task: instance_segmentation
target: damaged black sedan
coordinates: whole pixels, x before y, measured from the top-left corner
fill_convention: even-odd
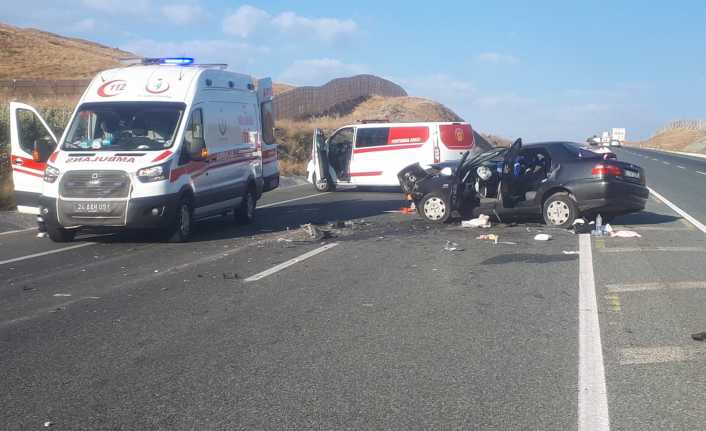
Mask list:
[[[404,168],[398,175],[403,192],[416,206],[418,213],[427,220],[435,222],[446,222],[455,214],[467,219],[481,212],[502,217],[541,216],[547,225],[567,228],[579,217],[591,218],[600,213],[604,220],[619,215],[643,210],[649,194],[645,181],[645,173],[641,167],[613,159],[607,159],[572,142],[548,142],[523,145],[519,138],[510,148],[495,148],[471,157],[467,152],[460,161],[433,165],[425,169],[417,163]]]

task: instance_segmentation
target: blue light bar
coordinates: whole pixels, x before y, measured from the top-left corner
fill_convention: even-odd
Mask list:
[[[160,64],[171,65],[180,65],[184,66],[186,65],[190,65],[194,63],[194,58],[188,57],[171,57],[167,58],[142,58],[142,64],[147,65],[156,65]]]

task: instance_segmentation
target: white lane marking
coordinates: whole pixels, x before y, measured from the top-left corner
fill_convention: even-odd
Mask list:
[[[706,172],[699,171],[695,171],[699,174],[706,175]]]
[[[638,365],[702,360],[706,352],[706,348],[699,346],[689,346],[685,347],[675,346],[660,346],[656,347],[645,347],[625,348],[620,350],[620,365]]]
[[[73,295],[66,293],[56,293],[52,296],[57,297],[70,297]]]
[[[706,281],[685,281],[683,282],[674,282],[666,283],[662,282],[644,283],[630,283],[610,284],[606,285],[609,292],[614,293],[629,292],[650,291],[668,289],[706,289]]]
[[[0,265],[4,265],[16,262],[44,256],[58,253],[71,250],[97,244],[92,242],[86,242],[62,248],[33,254],[10,259],[2,261],[0,261]]]
[[[660,161],[656,158],[652,158],[653,161]]]
[[[598,314],[592,257],[591,238],[590,234],[581,234],[579,238],[579,325],[578,403],[578,431],[608,431],[610,426],[601,337]]]
[[[321,192],[323,193],[318,193],[301,197],[291,199],[272,203],[259,206],[256,208],[261,209],[266,208],[274,206],[292,202],[319,196],[330,194],[332,192]]]
[[[680,169],[686,169],[684,166],[678,165],[676,166]]]
[[[279,264],[269,269],[249,277],[244,280],[244,282],[251,282],[259,280],[307,259],[332,248],[338,245],[338,243],[330,243],[303,254],[299,256]]]
[[[671,163],[666,161],[664,161],[662,162],[666,165],[671,165]]]
[[[648,186],[649,191],[660,200],[669,207],[691,223],[700,230],[704,233],[706,233],[706,226],[700,222],[680,208],[668,200],[660,194]]]
[[[14,230],[2,232],[0,232],[0,236],[5,235],[7,235],[17,233],[32,231],[38,229],[34,227],[33,228],[29,228],[23,229]]]
[[[612,253],[645,252],[702,252],[706,251],[706,247],[690,247],[686,246],[682,247],[674,246],[676,247],[670,247],[665,246],[661,247],[609,247],[601,248],[599,251],[603,253]]]

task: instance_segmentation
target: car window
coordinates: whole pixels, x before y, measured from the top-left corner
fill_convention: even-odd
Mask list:
[[[563,143],[562,145],[564,149],[568,151],[574,158],[579,159],[602,159],[601,155],[594,152],[588,149],[583,148],[577,144],[569,143]]]
[[[373,128],[359,128],[356,137],[356,148],[360,148],[376,146],[382,146],[387,145],[390,129],[386,127],[377,127]]]

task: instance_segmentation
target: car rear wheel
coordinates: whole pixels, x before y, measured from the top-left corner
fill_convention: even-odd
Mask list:
[[[448,203],[445,198],[435,193],[429,193],[421,201],[419,207],[419,211],[423,218],[431,222],[442,223],[446,222],[450,218],[451,212]]]
[[[332,184],[329,180],[325,178],[320,180],[317,177],[316,173],[314,173],[312,178],[314,185],[315,189],[320,192],[327,192],[334,191],[336,186]]]
[[[561,192],[559,193],[555,193],[546,200],[543,207],[543,217],[546,224],[552,227],[567,228],[571,227],[578,215],[578,211],[575,203],[568,193]]]

